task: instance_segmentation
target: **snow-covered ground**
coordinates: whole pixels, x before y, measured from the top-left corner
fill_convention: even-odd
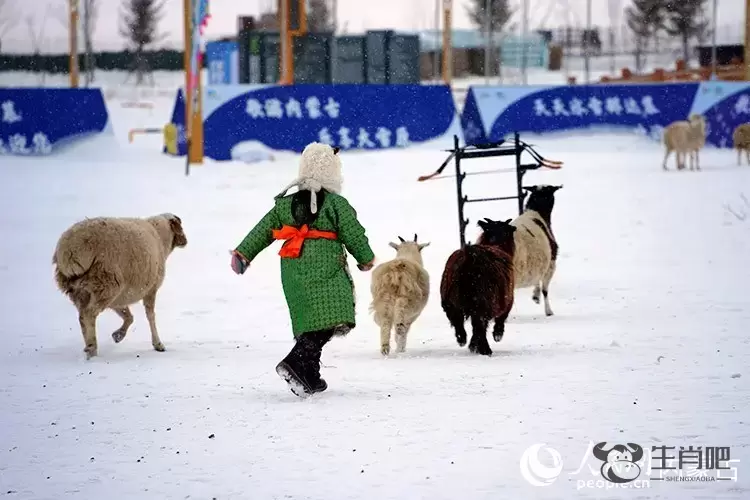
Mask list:
[[[430,145],[406,150],[343,153],[346,194],[358,212],[380,262],[395,255],[387,244],[400,235],[433,242],[423,253],[433,283],[431,300],[410,334],[406,353],[382,359],[377,329],[368,313],[370,273],[353,272],[358,295],[358,328],[325,348],[322,371],[330,390],[304,401],[295,398],[273,370],[292,345],[290,325],[279,279],[277,244],[262,253],[243,277],[230,272],[227,250],[234,247],[271,205],[273,196],[296,175],[296,156],[283,154],[273,164],[205,163],[185,178],[183,161],[159,154],[160,136],[143,137],[127,145],[127,128],[165,123],[172,100],[154,110],[123,109],[109,99],[116,136],[79,145],[50,159],[13,158],[0,168],[0,278],[3,293],[0,321],[0,493],[14,499],[417,499],[564,499],[571,498],[748,499],[749,340],[750,220],[741,221],[724,207],[742,211],[741,194],[750,195],[750,166],[737,167],[733,152],[708,149],[702,155],[703,172],[662,172],[660,147],[647,139],[626,135],[528,138],[545,156],[566,162],[562,170],[529,172],[525,183],[561,183],[552,223],[561,248],[558,269],[549,292],[555,316],[547,318],[528,290],[520,290],[503,339],[492,358],[474,356],[458,346],[439,304],[439,283],[445,260],[458,244],[455,185],[451,178],[417,183],[416,178],[435,169],[447,154]],[[153,352],[142,307],[134,307],[135,322],[125,342],[115,346],[108,335],[121,323],[114,313],[103,313],[98,323],[100,356],[86,362],[75,309],[53,284],[51,257],[58,235],[73,222],[96,215],[143,216],[166,211],[180,215],[190,243],[170,256],[166,280],[157,299],[157,320],[167,352]],[[648,483],[649,488],[605,489],[598,462],[591,455],[580,469],[589,442],[636,443],[642,446],[730,446],[738,481]],[[537,443],[557,449],[562,459],[560,476],[548,487],[531,486],[518,467],[525,450]],[[513,194],[512,173],[468,177],[464,188],[471,197]],[[514,201],[470,205],[470,238],[477,237],[477,217],[509,218],[516,214]],[[472,170],[512,166],[510,161],[475,160],[465,165]]]

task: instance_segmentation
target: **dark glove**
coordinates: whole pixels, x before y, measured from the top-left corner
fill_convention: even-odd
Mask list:
[[[357,264],[358,269],[361,271],[368,271],[372,269],[374,265],[375,259],[374,259],[369,262],[370,263],[362,264]]]
[[[249,268],[250,262],[246,260],[243,256],[236,251],[230,251],[232,256],[231,263],[231,267],[233,271],[237,274],[243,274]]]

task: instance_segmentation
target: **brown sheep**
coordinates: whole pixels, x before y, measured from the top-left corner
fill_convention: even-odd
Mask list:
[[[737,159],[738,165],[741,165],[741,159],[743,150],[746,154],[746,159],[749,165],[750,163],[750,123],[745,123],[737,126],[733,133],[733,143],[734,147],[737,151]]]
[[[78,310],[80,323],[85,345],[86,360],[97,355],[96,318],[107,308],[114,310],[123,320],[122,326],[111,334],[117,344],[124,339],[128,329],[133,322],[133,316],[128,306],[142,300],[151,331],[153,349],[160,352],[166,350],[157,333],[154,308],[156,295],[164,279],[166,260],[176,247],[184,248],[187,244],[180,217],[167,213],[145,218],[129,218],[101,217],[83,220],[74,224],[63,233],[58,241],[52,261],[55,266],[55,279],[60,290],[68,296]]]
[[[506,321],[514,303],[514,277],[513,256],[515,252],[514,232],[518,229],[510,224],[511,220],[501,221],[493,221],[485,218],[477,223],[483,231],[477,244],[464,247],[452,253],[445,264],[440,287],[442,308],[454,330],[457,343],[461,346],[466,345],[467,335],[464,324],[467,318],[471,319],[472,335],[469,345],[470,352],[489,356],[493,354],[486,337],[489,321],[494,319],[493,334],[494,341],[498,342],[503,338]]]
[[[694,169],[700,170],[699,159],[699,151],[705,145],[706,125],[704,117],[699,114],[691,114],[688,120],[682,120],[673,122],[664,130],[663,141],[665,148],[665,155],[663,163],[663,169],[667,171],[667,161],[670,154],[674,151],[676,155],[677,170],[685,168],[684,159],[684,155],[688,154],[690,171]]]

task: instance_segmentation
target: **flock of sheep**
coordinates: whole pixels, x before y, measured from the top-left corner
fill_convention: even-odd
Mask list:
[[[133,322],[130,306],[142,300],[150,327],[153,348],[160,352],[166,350],[157,331],[155,315],[156,295],[164,280],[167,260],[175,248],[183,248],[188,244],[181,219],[174,214],[167,213],[144,218],[96,217],[75,223],[61,234],[54,252],[55,280],[59,289],[69,298],[78,311],[86,360],[98,354],[96,319],[109,308],[119,315],[124,323],[110,335],[117,344],[122,341]],[[554,203],[554,193],[563,186],[525,186],[530,195],[524,213],[514,220],[496,221],[485,219],[478,224],[484,230],[477,243],[455,251],[447,261],[441,281],[441,304],[461,346],[467,342],[464,322],[470,318],[473,332],[469,349],[477,354],[492,355],[485,333],[491,319],[495,322],[493,336],[497,342],[503,337],[505,321],[512,307],[514,289],[534,286],[532,299],[538,303],[543,294],[545,314],[553,315],[548,298],[549,284],[555,272],[558,246],[551,228],[551,214]],[[430,243],[419,243],[415,233],[414,240],[390,244],[397,252],[395,258],[379,265],[373,271],[371,286],[372,301],[370,309],[380,330],[380,351],[384,356],[390,353],[391,332],[395,329],[397,352],[405,351],[408,331],[428,303],[430,276],[423,266],[421,252]]]
[[[60,236],[54,253],[55,277],[59,289],[67,295],[78,310],[87,359],[97,355],[96,318],[107,309],[115,311],[124,322],[113,334],[112,339],[119,344],[134,321],[129,306],[143,300],[155,351],[165,351],[158,334],[154,311],[157,292],[165,277],[166,261],[173,250],[188,245],[179,216],[167,213],[146,218],[127,218],[101,217],[84,220],[73,225]],[[484,355],[492,354],[486,335],[490,320],[494,322],[493,337],[497,343],[502,339],[506,320],[513,306],[515,289],[533,287],[532,299],[538,303],[543,295],[546,316],[553,315],[548,296],[550,282],[555,272],[558,246],[550,224],[555,192],[563,186],[542,186],[523,187],[530,194],[524,212],[514,220],[496,221],[485,219],[478,223],[483,231],[476,244],[471,244],[452,253],[445,265],[440,286],[441,306],[454,330],[458,344],[463,347],[467,343],[466,320],[470,320],[472,330],[469,351]],[[370,309],[380,330],[380,350],[383,355],[390,355],[393,330],[398,353],[405,351],[408,332],[426,306],[429,298],[430,278],[423,265],[421,252],[430,243],[418,243],[416,233],[413,240],[390,244],[396,251],[396,257],[379,265],[373,271],[371,286],[372,301]],[[692,114],[689,119],[674,122],[665,129],[663,140],[666,150],[663,167],[666,171],[669,154],[676,152],[677,169],[685,169],[685,155],[689,155],[689,169],[701,170],[698,155],[705,143],[706,124],[702,114]],[[733,134],[734,146],[738,153],[738,164],[744,151],[750,165],[750,123],[738,125]]]
[[[663,162],[663,169],[667,171],[667,159],[673,151],[676,155],[676,169],[680,170],[685,168],[685,155],[688,154],[689,170],[700,170],[699,157],[699,151],[705,146],[706,126],[704,117],[699,114],[691,114],[688,120],[675,121],[664,129],[663,142],[665,146],[665,156]],[[745,123],[737,126],[733,132],[733,144],[738,156],[737,161],[740,166],[743,150],[746,155],[746,160],[750,165],[750,123]]]
[[[554,203],[554,193],[563,186],[541,186],[523,187],[530,195],[524,212],[514,220],[496,221],[485,219],[478,223],[482,231],[477,243],[454,251],[447,260],[440,285],[441,306],[454,330],[459,346],[466,346],[467,334],[464,325],[467,319],[471,321],[472,334],[468,349],[472,352],[483,355],[493,354],[486,337],[489,321],[494,321],[493,338],[497,343],[502,339],[506,320],[512,308],[515,289],[533,287],[532,299],[539,304],[541,294],[544,298],[545,315],[553,315],[548,296],[549,286],[556,269],[558,246],[551,227],[551,216]],[[389,243],[398,252],[395,258],[374,268],[371,284],[372,302],[370,308],[380,329],[381,354],[389,355],[391,334],[394,329],[397,352],[404,352],[409,330],[426,306],[429,296],[429,274],[423,267],[421,252],[429,243],[419,243],[416,233],[412,242],[399,237],[400,243]]]

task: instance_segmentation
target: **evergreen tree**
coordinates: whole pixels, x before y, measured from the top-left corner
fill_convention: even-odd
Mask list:
[[[666,0],[632,0],[632,4],[625,9],[626,21],[628,27],[635,37],[636,45],[636,71],[640,72],[642,68],[643,57],[643,53],[648,47],[650,40],[656,37],[659,31],[663,29],[665,16]]]
[[[490,24],[490,32],[495,33],[502,32],[513,15],[514,11],[510,6],[508,0],[489,0]],[[485,6],[488,0],[469,0],[467,7],[467,12],[472,23],[481,31],[485,31],[486,27],[486,22]]]
[[[665,3],[666,17],[666,24],[665,29],[669,35],[680,38],[683,48],[683,55],[685,62],[689,61],[689,43],[691,39],[702,40],[707,35],[709,24],[705,18],[704,14],[707,6],[707,0],[667,0]]]
[[[163,36],[158,33],[158,25],[164,14],[163,10],[166,0],[123,0],[120,33],[129,43],[135,52],[134,59],[134,69],[136,73],[137,85],[141,84],[148,67],[144,52],[150,46],[162,40]]]
[[[328,0],[309,0],[307,12],[307,24],[308,32],[314,33],[317,32],[329,32],[333,30],[333,23],[332,14],[328,4]]]

